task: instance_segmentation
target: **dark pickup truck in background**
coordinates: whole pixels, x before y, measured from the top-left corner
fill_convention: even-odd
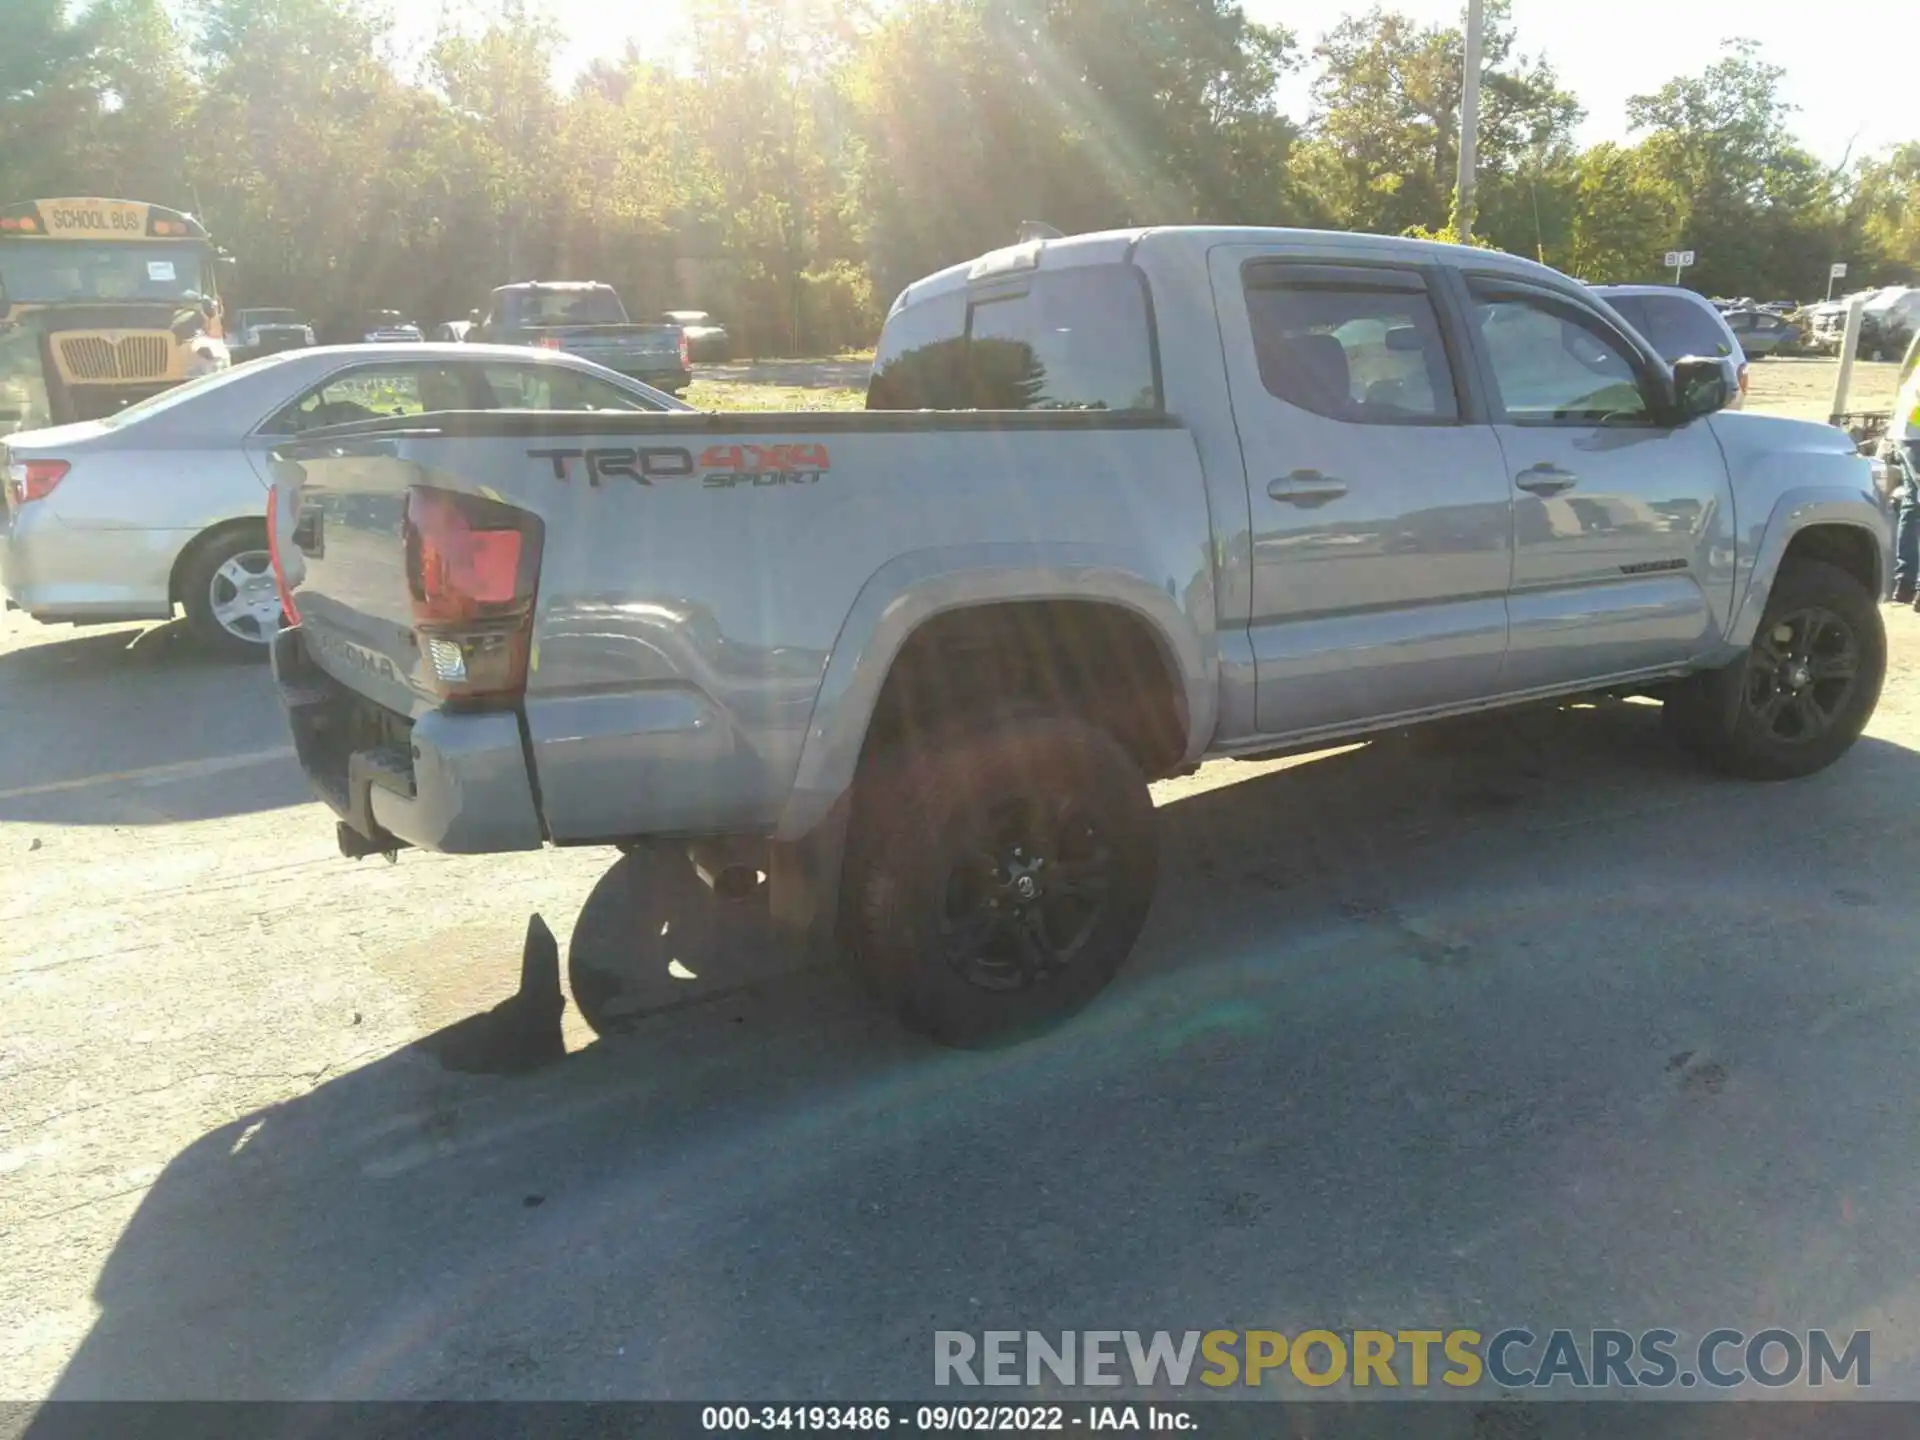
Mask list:
[[[689,343],[685,331],[676,324],[643,324],[631,322],[616,290],[597,282],[525,282],[494,288],[485,312],[475,311],[468,341],[528,345],[570,353],[677,395],[691,382]]]

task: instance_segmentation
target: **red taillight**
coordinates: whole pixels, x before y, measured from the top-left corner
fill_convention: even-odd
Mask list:
[[[277,484],[269,488],[266,520],[268,533],[270,562],[280,602],[287,621],[295,625],[301,622],[291,589],[287,581],[281,552],[280,529],[278,525],[280,488]]]
[[[62,460],[29,460],[14,461],[7,467],[7,486],[10,499],[17,505],[41,499],[51,494],[61,480],[70,470],[70,463]]]
[[[691,361],[690,341],[684,329],[679,332],[678,341],[678,348],[679,362],[682,369],[689,369]]]
[[[556,351],[562,348],[560,340],[556,337],[548,336],[537,337],[534,343],[536,347]]]
[[[523,691],[527,679],[535,586],[543,531],[538,518],[501,503],[418,485],[409,491],[404,529],[407,574],[415,628],[427,660],[429,677],[445,697],[466,699],[512,697]]]

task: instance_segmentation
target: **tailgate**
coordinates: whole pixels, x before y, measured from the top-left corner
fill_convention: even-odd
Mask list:
[[[674,369],[679,367],[680,328],[668,325],[610,325],[595,326],[553,327],[534,332],[538,336],[555,338],[565,352],[620,370],[638,367],[648,369]]]
[[[435,703],[423,671],[424,658],[415,638],[403,533],[408,487],[419,478],[415,467],[397,457],[392,440],[370,439],[323,446],[291,446],[274,457],[276,545],[312,660],[345,685],[399,715],[413,716]]]

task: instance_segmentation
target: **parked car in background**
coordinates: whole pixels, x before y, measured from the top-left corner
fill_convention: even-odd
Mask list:
[[[1920,290],[1902,285],[1861,292],[1811,307],[1807,315],[1811,323],[1807,339],[1813,348],[1837,355],[1843,342],[1848,307],[1855,298],[1865,297],[1856,355],[1872,360],[1899,360],[1913,331],[1920,326]]]
[[[1898,361],[1902,359],[1915,332],[1920,329],[1920,287],[1887,287],[1870,296],[1862,311],[1859,352],[1863,358],[1875,361]]]
[[[431,339],[443,343],[462,343],[467,340],[473,327],[472,322],[465,320],[445,321],[434,327]]]
[[[483,343],[529,345],[576,355],[676,394],[692,381],[687,333],[675,324],[641,324],[632,322],[616,290],[598,282],[525,282],[495,288],[484,313],[476,311],[469,339]]]
[[[1789,352],[1798,347],[1802,336],[1800,330],[1776,312],[1760,308],[1728,312],[1723,318],[1732,331],[1741,350],[1747,357],[1756,359]]]
[[[673,310],[662,313],[662,322],[679,326],[687,336],[690,361],[700,363],[724,363],[731,357],[730,338],[725,328],[714,320],[709,312],[689,310]]]
[[[1718,358],[1729,363],[1732,383],[1728,408],[1741,408],[1748,388],[1748,361],[1740,343],[1729,323],[1704,296],[1682,288],[1654,285],[1592,286],[1593,292],[1611,306],[1626,322],[1639,332],[1670,365],[1685,357]]]
[[[421,328],[400,311],[391,309],[374,309],[347,314],[326,327],[320,339],[328,345],[399,343],[420,343],[425,338]]]
[[[236,363],[286,350],[314,345],[317,341],[314,330],[296,309],[276,307],[249,307],[238,310],[227,324],[230,350]]]
[[[9,476],[6,504],[11,523],[0,536],[0,578],[8,604],[44,622],[82,623],[169,619],[181,605],[194,632],[215,648],[261,656],[279,624],[280,606],[266,550],[266,454],[276,443],[323,425],[444,410],[526,410],[631,414],[688,409],[666,394],[575,358],[502,347],[415,344],[304,348],[285,351],[164,392],[101,420],[10,435],[0,442],[0,472]]]

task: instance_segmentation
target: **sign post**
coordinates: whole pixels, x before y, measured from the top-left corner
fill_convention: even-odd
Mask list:
[[[1830,423],[1839,424],[1847,409],[1856,351],[1858,347],[1866,296],[1857,294],[1848,301],[1835,385],[1830,410]]]
[[[1675,272],[1674,284],[1680,285],[1683,270],[1695,263],[1695,252],[1691,250],[1666,252],[1665,264],[1673,268]]]
[[[1834,262],[1830,267],[1829,282],[1826,297],[1827,301],[1831,302],[1835,282],[1846,277],[1848,268],[1846,262]]]

